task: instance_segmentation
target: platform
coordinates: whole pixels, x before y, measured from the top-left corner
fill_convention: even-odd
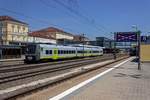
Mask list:
[[[150,63],[143,63],[141,64],[142,70],[137,70],[137,63],[134,61],[136,60],[131,60],[127,62],[118,67],[116,67],[112,70],[104,75],[86,84],[78,89],[77,88],[76,86],[68,90],[67,90],[60,94],[54,97],[49,99],[50,100],[57,98],[57,97],[62,100],[149,100],[150,98]],[[73,89],[73,88],[76,88],[74,92]],[[71,92],[69,94],[69,91],[73,91]],[[66,93],[67,95],[64,94]],[[64,95],[66,96],[63,96]]]

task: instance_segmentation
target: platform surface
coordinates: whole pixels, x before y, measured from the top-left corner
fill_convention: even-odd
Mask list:
[[[99,78],[93,81],[81,88],[62,98],[62,100],[150,100],[150,63],[143,63],[141,64],[142,70],[137,70],[137,64],[136,62],[132,60],[133,61],[129,61],[117,68],[111,71]]]

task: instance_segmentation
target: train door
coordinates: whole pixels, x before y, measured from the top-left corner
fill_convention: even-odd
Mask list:
[[[58,49],[56,48],[54,49],[53,50],[53,59],[58,59]]]

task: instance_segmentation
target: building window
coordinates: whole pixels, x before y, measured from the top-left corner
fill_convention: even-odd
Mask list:
[[[17,26],[18,32],[20,32],[20,26]]]
[[[12,27],[12,32],[15,32],[15,29],[13,24]]]
[[[25,32],[25,27],[23,27],[23,32]]]

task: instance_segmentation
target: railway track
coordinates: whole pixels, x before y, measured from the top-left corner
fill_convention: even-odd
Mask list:
[[[79,60],[75,60],[68,62],[69,61],[65,62],[61,63],[62,62],[55,64],[46,64],[40,65],[42,64],[34,65],[35,66],[31,65],[18,68],[20,67],[13,68],[15,69],[12,68],[8,69],[9,68],[5,69],[0,69],[0,84],[7,82],[8,82],[21,79],[24,78],[32,77],[38,75],[49,73],[50,73],[63,70],[69,69],[82,66],[82,65],[86,65],[94,63],[101,61],[108,60],[108,59],[112,59],[112,56],[105,56],[101,57],[98,57],[94,59],[87,59]]]
[[[23,63],[23,60],[22,63],[18,64],[14,64],[2,65],[0,66],[0,70],[4,70],[7,69],[5,70],[11,69],[9,70],[13,69],[18,68],[31,66],[32,67],[37,65],[37,66],[41,65],[45,66],[46,65],[50,65],[64,63],[68,62],[72,61],[70,62],[77,61],[88,59],[93,59],[98,57],[87,57],[85,58],[71,59],[72,60],[66,59],[67,60],[62,59],[62,60],[51,61],[49,62],[48,60],[44,62],[32,63],[34,64],[30,63],[32,64],[27,64]],[[112,54],[104,54],[104,56],[112,56]]]
[[[98,62],[102,62],[108,60],[110,61],[108,62],[113,62],[113,60],[109,60],[113,58],[113,56],[103,56],[103,57],[95,59],[91,59],[80,61],[69,62],[61,64],[50,65],[46,66],[43,67],[43,66],[36,68],[24,70],[23,69],[14,71],[9,71],[6,73],[0,73],[0,88],[1,86],[0,90],[2,90],[1,92],[6,89],[9,88],[17,86],[21,86],[19,85],[29,83],[35,81],[34,78],[35,77],[38,79],[36,80],[45,79],[46,73],[48,76],[47,78],[53,77],[58,75],[61,74],[69,72],[69,70],[75,69],[79,67],[79,68],[83,66],[93,64]],[[37,89],[44,86],[44,85],[54,83],[50,81],[50,83],[48,82],[49,83],[40,84],[36,86],[34,86],[30,88],[22,88],[21,90],[17,90],[10,92],[2,94],[0,94],[3,97],[0,97],[0,98],[7,99],[12,97],[14,98],[19,95],[26,93],[35,89]],[[122,55],[118,55],[118,57],[119,59],[115,61],[119,61],[120,58],[123,59],[127,57],[127,56]],[[19,84],[18,85],[19,80],[23,83]],[[10,87],[5,87],[5,85],[7,85]],[[53,74],[55,75],[51,76],[53,72]],[[15,84],[14,86],[10,84]],[[42,74],[44,77],[42,78]],[[76,76],[76,74],[73,75]],[[61,80],[60,81],[64,79],[60,79]],[[94,69],[96,68],[91,68]],[[70,77],[69,75],[68,78]],[[28,80],[23,80],[26,79]],[[26,81],[29,80],[31,81]],[[99,68],[98,66],[97,68]],[[58,80],[59,82],[59,78]],[[85,71],[86,73],[86,70]],[[62,73],[59,73],[60,72]],[[55,83],[55,80],[54,82]]]

